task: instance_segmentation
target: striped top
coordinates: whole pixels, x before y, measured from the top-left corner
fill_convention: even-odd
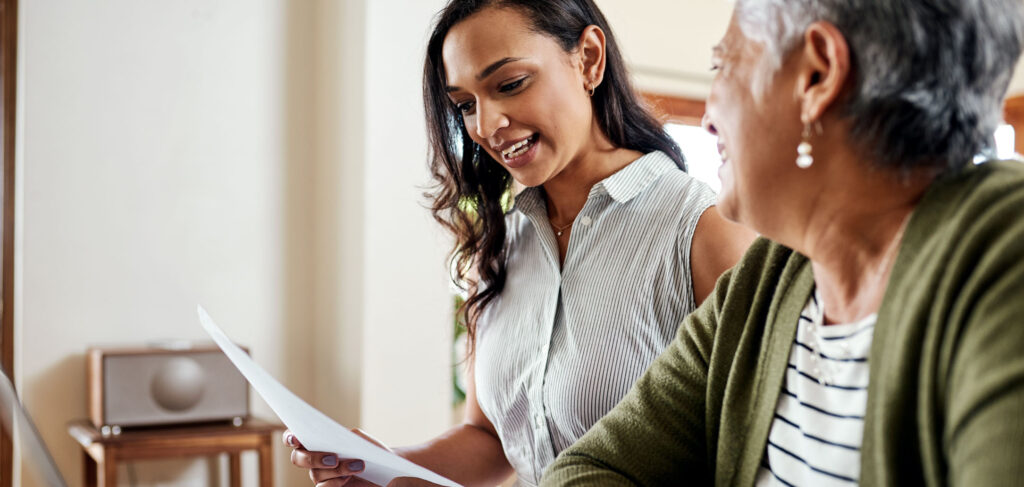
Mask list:
[[[757,478],[756,486],[835,486],[848,487],[858,485],[869,372],[868,359],[877,315],[872,315],[853,323],[823,326],[824,315],[820,297],[816,289],[800,316],[795,340],[791,350],[788,368],[767,443],[765,456]]]
[[[483,411],[496,428],[506,456],[523,486],[538,483],[544,468],[618,403],[649,365],[673,339],[680,321],[695,308],[689,260],[692,237],[701,214],[715,202],[715,194],[704,184],[684,173],[666,154],[653,151],[594,186],[573,225],[564,266],[560,266],[556,240],[548,219],[542,188],[528,188],[516,197],[514,207],[507,217],[508,273],[505,288],[479,319],[475,369],[477,399]]]

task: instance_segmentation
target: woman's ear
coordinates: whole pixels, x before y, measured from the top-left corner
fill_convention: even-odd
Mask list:
[[[801,112],[802,122],[807,123],[819,120],[840,96],[851,74],[851,67],[849,46],[845,38],[837,28],[831,23],[821,21],[811,24],[805,32],[803,48],[799,52],[796,97],[801,103]]]
[[[586,27],[580,37],[578,53],[581,61],[583,79],[585,84],[584,89],[596,88],[602,82],[606,64],[605,53],[605,34],[597,25],[591,25]]]

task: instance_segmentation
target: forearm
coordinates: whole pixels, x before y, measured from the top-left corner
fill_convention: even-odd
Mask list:
[[[394,449],[397,454],[467,487],[478,486],[493,486],[499,484],[512,474],[513,470],[506,459],[499,439],[484,429],[468,424],[463,424],[454,427],[443,434],[423,444]]]

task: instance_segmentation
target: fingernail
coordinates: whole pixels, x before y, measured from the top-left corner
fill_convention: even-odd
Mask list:
[[[365,467],[364,462],[360,460],[356,460],[348,463],[347,465],[347,469],[352,472],[358,472],[362,471]]]
[[[322,463],[326,466],[333,467],[337,465],[338,460],[336,456],[331,455],[327,455],[322,458]]]
[[[295,448],[296,444],[295,436],[290,434],[287,437],[287,444]]]

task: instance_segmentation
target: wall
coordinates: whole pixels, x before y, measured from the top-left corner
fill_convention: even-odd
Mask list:
[[[638,88],[652,92],[701,99],[706,98],[712,77],[709,70],[711,49],[725,33],[732,11],[732,2],[725,0],[623,0],[595,0],[612,26],[627,59]],[[1011,96],[1024,95],[1024,61],[1018,67],[1009,91]]]
[[[66,421],[84,416],[83,351],[87,345],[137,343],[164,338],[203,339],[194,314],[195,303],[202,302],[236,340],[251,347],[254,357],[303,393],[309,393],[309,380],[294,358],[308,355],[310,256],[304,190],[309,184],[309,145],[297,122],[308,118],[306,55],[308,8],[282,1],[152,2],[117,0],[86,2],[54,1],[21,2],[21,72],[22,123],[20,127],[20,248],[16,364],[25,401],[65,475],[77,486],[80,454],[64,430]],[[218,475],[200,461],[139,464],[137,475],[142,484],[194,485],[197,477]]]
[[[16,317],[16,382],[70,485],[80,485],[80,453],[65,431],[66,421],[85,416],[82,355],[87,345],[140,343],[160,338],[204,339],[194,315],[195,303],[202,302],[232,337],[250,347],[255,358],[297,393],[349,426],[360,426],[390,442],[414,441],[443,430],[450,423],[450,306],[444,268],[445,238],[423,207],[422,186],[427,180],[417,75],[425,31],[437,6],[417,0],[387,1],[185,0],[176,2],[34,0],[21,2]],[[224,477],[224,467],[216,461],[160,461],[135,464],[138,485],[191,486]],[[277,447],[277,485],[309,485],[306,473],[288,465],[285,448]],[[246,485],[253,485],[254,458],[245,458]],[[411,14],[399,25],[386,15],[394,10]],[[267,407],[254,399],[254,412],[267,417]]]
[[[321,366],[314,378],[319,403],[331,415],[361,427],[390,445],[423,441],[448,425],[451,415],[451,295],[444,263],[449,241],[427,212],[423,192],[429,184],[420,84],[423,51],[431,17],[444,3],[439,0],[375,0],[339,2],[328,0],[318,3],[316,72],[318,176],[315,183],[317,234],[316,263],[334,270],[317,274],[316,356]]]
[[[639,89],[659,93],[701,99],[706,98],[711,83],[710,60],[711,48],[717,43],[725,32],[732,10],[732,3],[722,0],[647,0],[640,2],[633,0],[595,0],[611,25]]]
[[[1009,97],[1020,96],[1024,96],[1024,61],[1018,63],[1018,65],[1013,78],[1010,83],[1009,92]]]

